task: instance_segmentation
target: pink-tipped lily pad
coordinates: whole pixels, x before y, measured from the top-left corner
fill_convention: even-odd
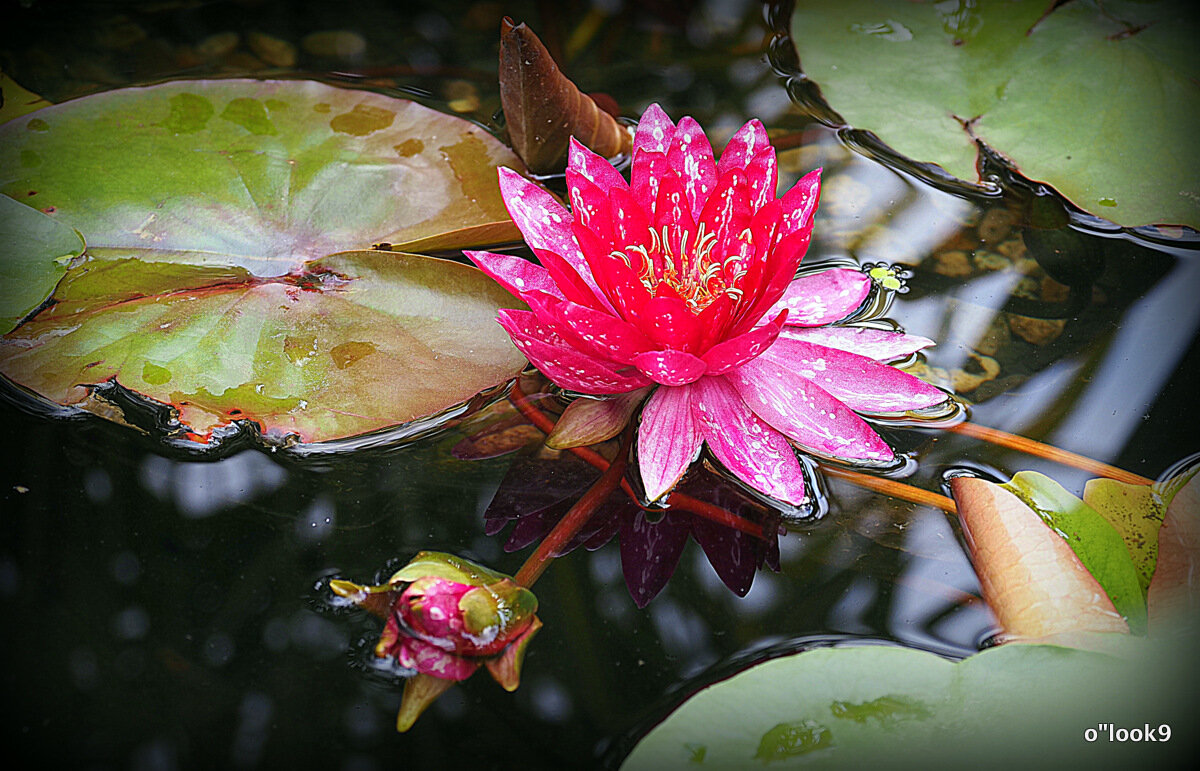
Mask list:
[[[411,253],[500,243],[518,238],[499,195],[496,167],[520,162],[482,128],[411,102],[304,81],[217,80],[176,82],[109,92],[45,108],[0,125],[0,193],[81,234],[87,247],[63,274],[38,263],[29,281],[51,299],[0,340],[0,374],[55,402],[111,414],[111,407],[97,405],[93,387],[112,382],[175,411],[180,431],[202,441],[233,420],[254,421],[267,438],[320,442],[373,432],[441,412],[509,379],[525,362],[493,319],[498,309],[520,305],[474,267]],[[44,255],[43,263],[73,252],[30,238],[13,253]],[[5,203],[2,226],[17,222],[13,206]]]

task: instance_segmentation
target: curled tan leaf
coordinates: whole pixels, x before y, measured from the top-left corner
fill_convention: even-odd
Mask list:
[[[499,70],[500,93],[512,147],[534,173],[559,172],[564,166],[570,136],[575,135],[576,139],[599,155],[609,158],[631,150],[632,140],[629,131],[563,75],[540,40],[524,23],[515,24],[506,16],[501,23]]]
[[[1150,632],[1157,635],[1163,627],[1195,623],[1200,614],[1200,474],[1196,474],[1182,489],[1177,492],[1168,507],[1158,535],[1158,551],[1157,564],[1148,590],[1147,605]]]
[[[1102,588],[1083,565],[1067,543],[1044,523],[1040,517],[1014,494],[996,484],[978,478],[962,477],[953,479],[950,484],[984,596],[1007,636],[1015,638],[1041,638],[1089,632],[1128,632],[1128,626]]]

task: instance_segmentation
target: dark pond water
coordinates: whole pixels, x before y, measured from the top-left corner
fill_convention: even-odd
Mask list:
[[[9,459],[0,468],[0,612],[3,616],[4,745],[10,754],[45,766],[154,769],[189,767],[362,769],[442,766],[461,760],[483,768],[616,766],[638,736],[688,694],[766,657],[845,640],[884,640],[958,657],[974,652],[995,630],[952,517],[830,479],[828,515],[780,538],[780,572],[760,571],[744,599],[727,590],[693,542],[665,590],[644,609],[636,608],[624,583],[617,544],[572,553],[553,564],[537,586],[545,628],[530,650],[521,689],[509,695],[481,676],[447,693],[406,736],[393,730],[401,682],[368,664],[379,624],[362,613],[333,610],[323,584],[332,574],[367,583],[422,549],[447,550],[514,573],[528,552],[505,553],[503,536],[485,535],[484,514],[513,457],[460,461],[451,452],[468,428],[398,451],[305,465],[248,449],[211,462],[168,453],[155,439],[90,418],[56,419],[35,413],[9,388],[2,408]],[[1125,235],[1082,225],[1050,231],[1030,230],[1028,190],[971,202],[850,151],[795,106],[763,53],[770,34],[759,4],[743,0],[678,3],[404,3],[152,2],[82,6],[74,15],[36,0],[11,9],[0,40],[3,70],[51,100],[175,76],[294,73],[411,96],[487,124],[499,106],[494,76],[497,25],[503,12],[534,25],[585,90],[609,92],[629,116],[657,100],[673,115],[692,114],[721,142],[749,117],[761,117],[776,136],[789,178],[823,164],[827,182],[809,262],[833,259],[906,264],[910,288],[887,313],[911,332],[937,339],[924,373],[961,394],[976,422],[1044,440],[1153,478],[1195,449],[1200,267],[1186,241]],[[965,465],[999,474],[1037,468],[1078,491],[1088,474],[952,434],[893,427],[887,438],[917,459],[906,482],[937,491],[946,469]],[[335,52],[305,36],[327,30],[350,31]]]

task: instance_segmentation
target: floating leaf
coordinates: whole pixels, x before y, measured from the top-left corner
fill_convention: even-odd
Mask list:
[[[501,25],[499,76],[501,100],[512,145],[531,170],[540,173],[561,171],[564,166],[569,139],[573,134],[577,140],[601,156],[612,157],[631,150],[632,138],[629,132],[563,75],[538,37],[523,23],[514,25],[506,16]]]
[[[1103,588],[1117,610],[1127,621],[1131,632],[1144,635],[1146,628],[1145,599],[1138,582],[1137,571],[1121,536],[1114,527],[1085,503],[1069,493],[1053,480],[1037,472],[1022,471],[1003,487],[1014,493],[1066,541],[1083,565]]]
[[[1192,714],[1192,695],[1163,675],[1168,669],[1155,658],[1183,661],[1180,652],[1126,638],[1120,657],[1048,645],[1014,644],[992,648],[956,663],[927,652],[881,645],[815,649],[762,663],[694,694],[643,738],[622,765],[622,770],[690,768],[700,757],[699,768],[744,769],[759,767],[852,768],[1021,767],[1111,765],[1120,746],[1084,736],[1101,719],[1129,729],[1154,730],[1154,745],[1141,740],[1131,749],[1160,760],[1176,751],[1163,744],[1179,726],[1159,727]]]
[[[201,439],[234,419],[254,420],[274,442],[291,433],[310,443],[371,432],[444,410],[516,375],[524,363],[493,318],[509,297],[475,268],[433,258],[362,249],[385,242],[397,249],[416,243],[429,250],[459,247],[480,237],[513,238],[496,182],[496,166],[518,160],[478,127],[406,101],[303,81],[220,80],[180,82],[108,92],[43,109],[0,126],[0,191],[83,233],[88,251],[60,282],[49,307],[8,335],[0,346],[0,372],[60,404],[84,404],[91,386],[111,381],[176,411],[182,429]]]
[[[1005,487],[978,478],[961,477],[951,480],[950,484],[985,598],[1007,636],[1032,639],[1084,632],[1127,632],[1128,628],[1104,590],[1064,539],[1050,529],[1037,513]]]
[[[1120,534],[1134,563],[1141,589],[1145,594],[1155,570],[1159,532],[1163,519],[1165,507],[1152,486],[1131,484],[1104,478],[1097,478],[1088,481],[1084,489],[1083,502],[1105,518]]]
[[[800,3],[793,19],[793,35],[805,74],[820,85],[823,97],[851,126],[872,131],[902,155],[938,164],[960,179],[977,180],[975,137],[1007,156],[1026,177],[1048,183],[1081,208],[1125,226],[1171,223],[1200,227],[1200,154],[1192,130],[1200,120],[1200,68],[1193,49],[1200,29],[1188,5],[1170,1],[1130,2],[1083,0],[1053,5],[1041,0],[983,4],[941,3],[898,3],[887,0],[842,0]]]
[[[1,70],[0,73],[0,123],[5,122],[50,105],[50,102],[22,87]]]
[[[78,233],[44,214],[4,196],[0,196],[0,302],[0,334],[7,333],[16,327],[18,322],[48,299],[58,281],[66,274],[69,260],[83,253],[84,244]]]
[[[1200,615],[1200,475],[1193,475],[1185,486],[1174,494],[1159,532],[1157,566],[1150,584],[1147,603],[1151,631],[1157,634],[1160,629],[1174,625],[1195,624]]]

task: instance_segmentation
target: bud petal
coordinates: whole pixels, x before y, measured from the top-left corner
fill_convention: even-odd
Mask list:
[[[500,655],[485,661],[485,665],[492,676],[506,691],[513,691],[518,687],[521,669],[526,649],[529,643],[538,630],[542,627],[542,622],[535,615],[527,628],[502,651]]]
[[[425,577],[436,577],[473,586],[482,586],[502,580],[507,576],[454,555],[441,552],[421,551],[405,567],[395,573],[388,581],[389,585],[412,582]]]
[[[425,709],[454,684],[452,680],[445,680],[422,674],[418,674],[407,681],[405,687],[401,705],[397,718],[397,731],[402,733],[408,731]]]
[[[335,579],[330,582],[330,588],[333,593],[352,602],[379,617],[384,618],[388,616],[391,604],[390,587],[386,586],[365,586],[341,579]]]

